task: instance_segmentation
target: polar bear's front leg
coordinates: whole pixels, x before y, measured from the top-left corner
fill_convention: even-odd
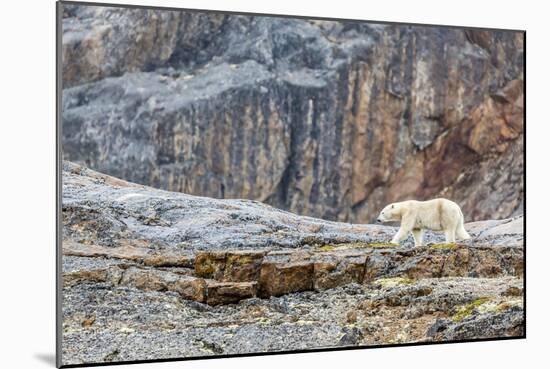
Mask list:
[[[394,236],[391,241],[391,243],[395,244],[399,244],[401,240],[405,238],[406,234],[406,232],[402,232],[402,228],[400,228],[396,234]]]
[[[415,243],[415,247],[421,246],[423,245],[423,241],[424,231],[423,229],[413,229],[412,231]]]
[[[405,217],[403,217],[400,228],[393,238],[391,242],[391,243],[398,244],[406,238],[409,232],[413,231],[414,219],[409,219]]]

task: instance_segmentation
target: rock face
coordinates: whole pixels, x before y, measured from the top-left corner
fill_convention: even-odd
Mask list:
[[[87,6],[63,5],[63,101],[62,122],[64,158],[127,180],[163,189],[216,198],[244,198],[258,200],[295,213],[339,221],[366,222],[373,219],[386,203],[413,197],[421,200],[443,195],[460,203],[467,220],[500,219],[523,213],[523,72],[524,44],[523,33],[295,19]]]
[[[66,161],[63,167],[63,275],[63,323],[62,350],[63,365],[74,364],[305,349],[328,347],[473,339],[510,336],[519,337],[524,335],[523,284],[523,217],[470,223],[465,226],[474,239],[462,244],[441,244],[443,234],[426,233],[427,246],[413,248],[412,237],[399,247],[387,243],[396,231],[394,227],[339,223],[295,215],[252,200],[220,200],[155,189],[117,179]]]

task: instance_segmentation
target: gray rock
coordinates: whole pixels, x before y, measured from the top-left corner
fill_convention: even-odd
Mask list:
[[[217,198],[244,198],[258,200],[295,213],[340,221],[371,222],[385,203],[412,197],[422,199],[445,196],[461,204],[467,220],[500,219],[520,214],[523,208],[523,41],[522,33],[311,20],[72,5],[63,5],[63,97],[62,120],[63,150],[65,159],[87,165],[96,170],[142,184],[173,191]]]

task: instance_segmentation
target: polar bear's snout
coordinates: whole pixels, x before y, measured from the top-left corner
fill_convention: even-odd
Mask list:
[[[378,216],[376,220],[377,223],[381,223],[398,220],[398,217],[395,211],[395,204],[390,204],[383,209]]]

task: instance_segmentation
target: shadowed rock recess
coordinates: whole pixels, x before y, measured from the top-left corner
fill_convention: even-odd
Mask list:
[[[64,158],[117,177],[158,188],[214,198],[245,198],[261,201],[298,214],[349,222],[370,222],[385,203],[411,198],[426,199],[441,196],[460,202],[467,220],[502,219],[523,214],[523,75],[524,40],[521,32],[472,30],[267,17],[256,17],[188,12],[63,5],[63,83],[62,126]]]
[[[63,335],[62,344],[64,364],[152,359],[365,345],[519,336],[524,332],[523,293],[523,217],[475,222],[465,225],[474,239],[460,244],[443,244],[443,235],[427,232],[427,246],[414,248],[411,238],[399,247],[387,243],[396,231],[395,227],[332,222],[293,214],[252,200],[222,200],[164,191],[124,181],[69,162],[63,162]]]

